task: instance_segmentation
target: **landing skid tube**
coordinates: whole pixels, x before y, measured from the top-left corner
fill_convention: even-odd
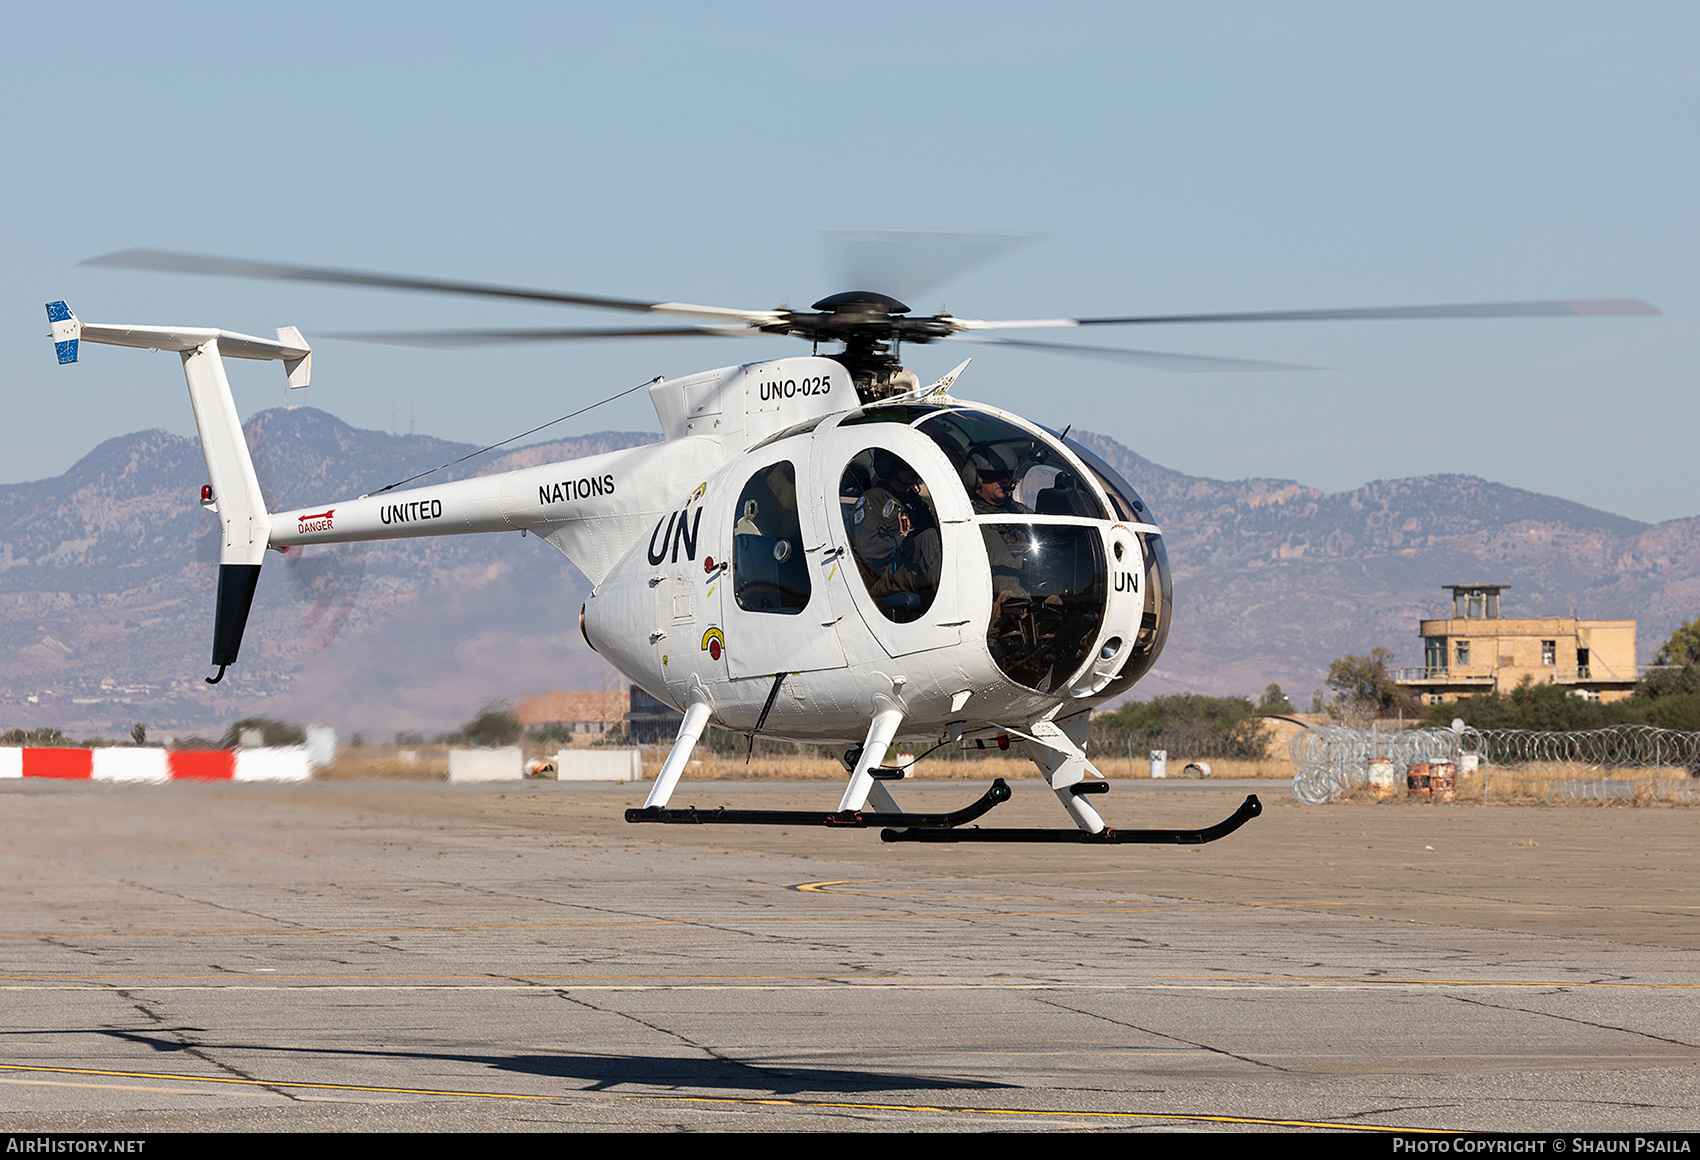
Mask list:
[[[1095,833],[1083,830],[1058,828],[962,829],[925,827],[883,830],[881,837],[884,842],[1026,842],[1104,844],[1157,844],[1200,845],[1225,837],[1262,812],[1262,806],[1255,794],[1249,796],[1229,818],[1212,826],[1197,830],[1120,830],[1111,828]]]
[[[1262,813],[1261,802],[1251,794],[1232,816],[1212,826],[1196,830],[1120,830],[1111,828],[1095,833],[1079,829],[1017,828],[999,829],[961,828],[1012,797],[1005,779],[998,778],[979,799],[959,810],[943,814],[868,811],[746,810],[646,807],[626,810],[627,823],[784,825],[847,828],[882,827],[883,842],[1003,842],[1200,845],[1223,838]]]
[[[701,824],[745,824],[806,826],[819,825],[831,828],[925,827],[948,833],[952,828],[975,820],[1011,797],[1011,791],[1004,779],[998,778],[980,798],[964,808],[946,814],[931,814],[853,810],[826,812],[819,811],[743,810],[647,807],[627,809],[625,818],[628,823]]]

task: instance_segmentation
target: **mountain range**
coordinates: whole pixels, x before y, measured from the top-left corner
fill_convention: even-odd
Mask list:
[[[1700,613],[1700,517],[1651,525],[1565,500],[1461,475],[1437,475],[1372,483],[1331,495],[1289,480],[1254,479],[1226,482],[1192,477],[1152,463],[1100,435],[1079,436],[1134,482],[1163,525],[1175,575],[1175,630],[1145,690],[1250,693],[1276,680],[1299,702],[1322,685],[1330,659],[1379,646],[1390,648],[1408,665],[1422,664],[1419,618],[1451,615],[1446,583],[1507,583],[1501,615],[1637,619],[1639,658],[1644,664],[1675,627]]]
[[[155,429],[106,440],[60,477],[0,487],[0,727],[55,725],[77,735],[126,733],[139,720],[155,735],[218,730],[236,717],[258,715],[324,722],[380,740],[399,730],[433,733],[455,728],[485,703],[554,689],[612,687],[619,678],[585,646],[576,622],[589,583],[545,543],[516,533],[317,547],[267,563],[239,663],[220,686],[206,686],[217,554],[216,522],[196,501],[205,474],[197,442]],[[1374,483],[1333,495],[1286,480],[1213,481],[1165,468],[1100,435],[1076,434],[1135,485],[1163,525],[1175,577],[1175,619],[1165,654],[1134,695],[1186,691],[1255,694],[1273,680],[1301,702],[1322,685],[1330,659],[1381,645],[1418,664],[1417,620],[1447,607],[1444,583],[1510,583],[1504,614],[1638,618],[1643,661],[1676,625],[1700,612],[1700,517],[1649,524],[1469,476],[1441,475]],[[275,511],[368,492],[475,451],[474,445],[355,429],[323,411],[298,406],[259,412],[245,426],[263,490]],[[436,472],[440,481],[568,459],[656,440],[654,433],[610,432],[540,443]]]

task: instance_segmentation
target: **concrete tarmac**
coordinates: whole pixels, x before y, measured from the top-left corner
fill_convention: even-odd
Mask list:
[[[1692,1131],[1700,1122],[1700,906],[1695,809],[1612,806],[1299,805],[1281,783],[1118,783],[1098,804],[1114,825],[1196,827],[1225,817],[1252,790],[1268,808],[1236,834],[1204,848],[882,844],[877,831],[624,824],[644,786],[374,783],[118,785],[26,781],[0,786],[0,1128],[11,1130],[1061,1130],[1324,1128],[1543,1131]],[[675,805],[831,809],[839,790],[825,783],[685,782]],[[982,825],[1061,825],[1066,819],[1040,781],[1025,781]],[[898,787],[907,809],[943,810],[967,803],[983,786],[923,781]]]

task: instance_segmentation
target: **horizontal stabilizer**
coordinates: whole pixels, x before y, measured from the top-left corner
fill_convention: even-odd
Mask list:
[[[304,342],[299,341],[299,331],[293,331],[297,341],[287,342],[281,338],[270,339],[212,328],[95,324],[83,323],[80,336],[87,341],[111,345],[182,352],[195,350],[216,339],[221,354],[244,359],[292,361],[306,358],[311,352]]]
[[[279,327],[275,340],[216,328],[97,324],[82,323],[64,301],[46,304],[52,336],[60,364],[77,362],[79,340],[111,345],[189,353],[216,341],[219,354],[243,359],[283,361],[291,389],[309,386],[312,350],[297,327]]]

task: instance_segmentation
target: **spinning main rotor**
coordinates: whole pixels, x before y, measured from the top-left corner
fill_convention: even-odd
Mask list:
[[[963,319],[944,312],[918,316],[894,296],[870,290],[851,290],[820,299],[807,312],[786,307],[754,310],[664,301],[648,301],[326,267],[297,266],[148,249],[132,249],[87,260],[83,265],[254,278],[498,298],[693,320],[689,326],[606,328],[451,329],[346,333],[334,337],[400,345],[451,347],[533,341],[573,341],[634,338],[791,336],[813,343],[844,343],[844,350],[830,356],[847,367],[864,403],[911,388],[914,378],[899,366],[900,344],[945,341],[990,343],[1122,361],[1152,369],[1183,372],[1315,369],[1291,364],[1029,340],[990,335],[992,331],[1208,323],[1400,320],[1658,315],[1658,309],[1636,298],[1566,300],[1186,314],[1002,320]]]

